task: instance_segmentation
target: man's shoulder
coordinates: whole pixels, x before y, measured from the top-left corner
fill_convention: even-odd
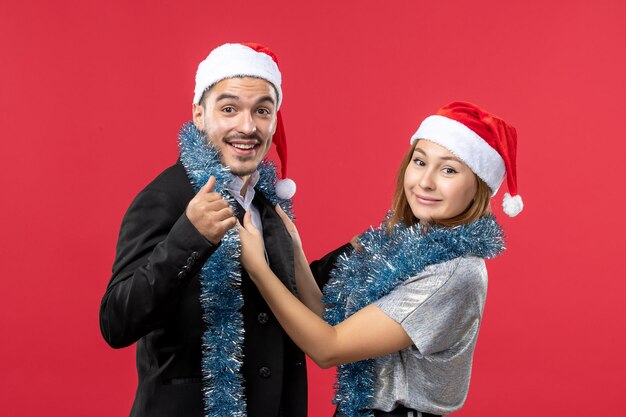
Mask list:
[[[179,159],[175,164],[165,169],[154,178],[146,187],[146,189],[153,188],[161,188],[171,186],[179,187],[184,184],[187,185],[192,190],[191,184],[184,167]]]
[[[185,169],[179,159],[175,164],[165,169],[159,174],[138,193],[134,201],[157,201],[167,205],[174,204],[172,205],[186,204],[195,194]]]
[[[193,189],[184,167],[179,159],[175,164],[165,169],[154,178],[141,192],[181,192],[194,194]]]

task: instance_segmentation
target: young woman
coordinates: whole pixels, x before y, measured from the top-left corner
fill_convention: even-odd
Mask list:
[[[516,195],[515,157],[516,149],[516,131],[502,120],[469,103],[453,102],[425,119],[411,139],[411,146],[401,165],[391,211],[380,227],[370,230],[359,236],[355,251],[340,256],[322,295],[309,268],[296,228],[288,217],[277,208],[294,241],[296,281],[299,299],[290,293],[266,264],[262,239],[246,214],[240,230],[243,264],[279,322],[295,343],[322,368],[339,365],[336,396],[337,416],[441,416],[456,411],[463,405],[468,391],[473,355],[486,296],[487,278],[484,259],[496,256],[504,249],[502,231],[490,213],[489,202],[506,176],[510,194],[505,194],[504,211],[514,216],[522,209],[521,198]]]

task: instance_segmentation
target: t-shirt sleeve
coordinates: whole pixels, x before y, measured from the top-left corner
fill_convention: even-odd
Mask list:
[[[484,261],[476,257],[464,257],[427,267],[422,273],[408,279],[391,292],[374,303],[379,308],[387,315],[401,325],[422,355],[428,355],[447,350],[465,340],[474,340],[480,323],[486,295],[487,277]]]

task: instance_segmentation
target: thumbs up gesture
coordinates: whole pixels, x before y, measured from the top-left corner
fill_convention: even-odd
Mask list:
[[[220,242],[226,232],[237,224],[237,220],[227,201],[217,192],[213,191],[215,186],[215,179],[212,175],[207,182],[192,199],[189,203],[186,209],[186,215],[195,228],[208,240],[213,244],[216,245]]]

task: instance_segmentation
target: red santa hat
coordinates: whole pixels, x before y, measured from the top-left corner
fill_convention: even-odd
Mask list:
[[[289,199],[295,194],[296,188],[295,182],[287,178],[287,145],[280,107],[282,103],[283,97],[281,86],[282,80],[276,56],[268,47],[255,43],[243,43],[239,44],[227,43],[216,48],[199,64],[196,75],[193,104],[199,104],[204,92],[219,81],[229,78],[246,76],[259,78],[268,81],[277,91],[277,126],[273,138],[281,164],[281,171],[282,179],[276,182],[276,193],[280,199]]]
[[[500,118],[487,112],[473,104],[465,102],[453,102],[439,109],[436,114],[426,118],[411,139],[411,144],[420,139],[429,140],[447,149],[458,157],[479,177],[490,187],[494,197],[506,176],[508,191],[503,198],[503,209],[506,214],[513,217],[520,213],[524,207],[521,197],[517,192],[516,158],[517,134],[515,129]]]

